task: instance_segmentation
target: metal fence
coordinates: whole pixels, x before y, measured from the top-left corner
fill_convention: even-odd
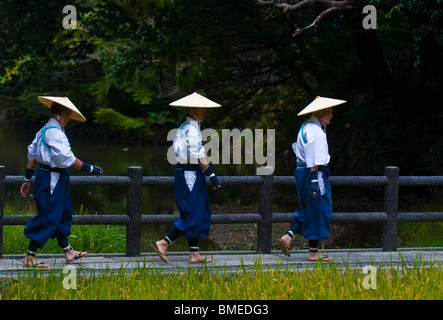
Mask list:
[[[332,186],[378,186],[384,187],[384,212],[366,212],[332,213],[331,222],[383,222],[383,235],[382,246],[384,251],[395,251],[397,247],[397,222],[402,221],[443,221],[443,212],[398,212],[398,206],[399,186],[432,186],[443,185],[443,176],[399,176],[399,167],[385,167],[385,176],[330,176],[329,181]],[[172,223],[179,215],[161,215],[143,214],[142,197],[142,188],[148,186],[174,185],[174,177],[164,176],[143,176],[143,169],[139,167],[128,167],[128,176],[103,176],[98,179],[88,176],[71,176],[71,185],[118,186],[126,186],[128,190],[127,215],[73,215],[73,224],[82,225],[126,225],[126,256],[139,256],[141,252],[141,230],[143,224],[155,224]],[[256,213],[212,214],[212,223],[217,224],[244,223],[257,223],[257,251],[263,253],[271,253],[272,245],[271,237],[273,223],[282,222],[291,222],[293,213],[273,213],[273,185],[280,185],[295,186],[295,180],[293,176],[280,176],[266,175],[264,176],[223,176],[219,178],[224,187],[245,185],[259,186],[259,204]],[[4,215],[4,198],[5,186],[14,185],[18,186],[22,184],[23,176],[6,176],[5,166],[0,166],[0,259],[3,251],[3,225],[24,225],[33,217],[29,215]]]

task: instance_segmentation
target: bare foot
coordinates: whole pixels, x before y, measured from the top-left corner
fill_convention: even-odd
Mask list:
[[[34,256],[26,256],[23,260],[23,265],[28,267],[45,268],[49,268],[49,264],[40,261]]]
[[[281,237],[279,241],[279,245],[281,250],[286,256],[290,256],[290,248],[292,240],[292,239],[289,235],[285,234],[285,235]]]
[[[167,263],[171,261],[166,257],[167,251],[169,245],[164,239],[157,241],[155,244],[155,246],[151,244],[151,245],[157,253],[160,258],[161,258],[163,262]]]
[[[163,254],[165,255],[167,254],[167,250],[169,246],[169,244],[164,240],[160,240],[156,242],[157,249]]]
[[[191,252],[190,255],[189,263],[193,263],[192,264],[205,262],[209,263],[213,261],[212,260],[211,258],[206,258],[198,253],[200,252]]]
[[[87,255],[87,252],[82,252],[76,251],[72,249],[72,250],[65,252],[65,254],[66,262],[69,263],[79,259],[82,258]]]
[[[308,257],[308,261],[315,261],[320,260],[325,262],[332,261],[332,258],[331,258],[326,255],[319,256],[318,252],[309,252]]]

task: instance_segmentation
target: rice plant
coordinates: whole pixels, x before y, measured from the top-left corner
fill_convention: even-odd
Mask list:
[[[76,289],[66,289],[62,284],[67,274],[51,270],[47,275],[41,270],[33,270],[19,274],[18,278],[5,278],[0,283],[1,299],[36,300],[219,300],[424,300],[443,300],[443,272],[441,263],[418,261],[411,265],[402,264],[378,266],[374,275],[376,286],[365,286],[366,276],[360,267],[330,263],[319,263],[296,270],[284,262],[273,268],[258,261],[249,269],[242,265],[232,272],[226,268],[215,268],[211,265],[189,266],[187,270],[165,273],[160,269],[141,262],[138,267],[128,271],[125,265],[116,270],[105,268],[98,271],[88,272],[80,268],[76,270]]]

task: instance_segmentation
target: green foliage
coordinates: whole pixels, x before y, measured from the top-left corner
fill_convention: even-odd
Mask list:
[[[443,223],[439,221],[435,222],[404,222],[399,224],[398,229],[399,238],[402,240],[402,246],[407,247],[443,247],[443,240],[441,236],[443,232]]]
[[[44,94],[69,96],[90,121],[86,125],[89,133],[126,139],[150,138],[153,130],[165,133],[184,116],[180,111],[169,112],[168,103],[192,91],[201,91],[224,106],[208,115],[204,125],[216,128],[276,128],[277,141],[277,166],[290,169],[293,158],[290,148],[302,120],[295,115],[317,95],[346,99],[349,103],[339,108],[328,131],[332,156],[331,169],[334,174],[379,174],[385,165],[399,165],[407,174],[442,174],[443,136],[439,125],[443,120],[439,107],[441,103],[443,35],[442,28],[443,11],[439,0],[355,1],[355,9],[327,16],[314,28],[293,38],[294,24],[301,26],[308,24],[318,8],[290,15],[271,7],[258,5],[256,0],[235,0],[129,1],[105,0],[97,1],[77,0],[70,3],[77,8],[78,30],[65,30],[62,26],[64,4],[57,1],[1,1],[0,7],[0,76],[1,116],[9,122],[25,122],[34,127],[41,124],[44,112],[36,108],[36,96]],[[377,30],[363,30],[362,25],[362,7],[369,2],[377,8]]]
[[[71,230],[72,234],[68,239],[73,248],[91,253],[113,253],[125,251],[125,234],[124,227],[120,226],[113,226],[109,225],[105,226],[94,225],[90,226],[82,226],[74,225]],[[25,226],[5,226],[3,235],[4,241],[3,254],[24,254],[29,244],[29,239],[25,237],[23,231]],[[43,254],[48,253],[55,254],[63,252],[57,244],[56,240],[51,240],[38,252]]]
[[[12,277],[0,282],[0,291],[5,300],[123,300],[297,300],[441,300],[443,296],[442,266],[438,263],[420,260],[409,266],[404,263],[400,265],[390,265],[377,267],[375,278],[376,289],[365,289],[365,275],[360,268],[350,265],[341,266],[332,263],[328,264],[318,263],[311,268],[295,269],[283,263],[272,269],[266,266],[258,259],[252,267],[242,264],[236,270],[220,269],[213,269],[210,265],[197,267],[189,266],[185,272],[176,271],[165,273],[160,268],[152,267],[141,259],[139,265],[128,272],[125,265],[116,270],[103,269],[99,271],[89,272],[80,268],[76,280],[76,289],[66,290],[62,284],[66,274],[51,271],[48,275],[44,275],[42,270],[33,270],[25,275],[21,275],[14,281]],[[268,314],[272,314],[271,307],[261,309]],[[259,304],[266,306],[266,302]]]
[[[73,225],[71,229],[71,235],[68,239],[71,245],[78,250],[85,251],[92,253],[112,253],[125,252],[125,226],[111,225]],[[29,239],[24,236],[24,226],[15,225],[11,226],[4,226],[3,233],[3,254],[24,254],[29,244]],[[43,248],[39,250],[39,253],[47,253],[54,254],[63,252],[54,239],[47,242]],[[5,207],[5,215],[28,214],[35,214],[32,212],[15,212],[10,207]],[[83,209],[83,205],[81,205],[76,215],[87,215],[89,211]]]
[[[123,115],[116,111],[112,109],[106,108],[102,108],[96,112],[96,122],[100,124],[104,124],[109,127],[109,129],[115,132],[130,133],[134,133],[140,131],[144,134],[148,135],[152,134],[151,127],[153,120],[149,119],[137,118],[131,118]]]

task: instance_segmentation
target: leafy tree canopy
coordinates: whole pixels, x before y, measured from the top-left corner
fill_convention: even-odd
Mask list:
[[[441,109],[443,22],[442,0],[421,1],[415,0],[272,1],[260,0],[181,0],[107,0],[96,1],[78,0],[70,2],[77,10],[77,28],[65,30],[62,25],[64,4],[59,1],[0,1],[0,75],[1,117],[9,122],[26,123],[33,127],[45,120],[45,108],[36,107],[38,95],[67,95],[88,118],[84,135],[99,134],[103,137],[144,140],[162,135],[182,120],[185,110],[168,107],[170,102],[194,91],[201,92],[224,107],[208,113],[205,125],[217,128],[276,128],[278,164],[283,171],[292,170],[294,159],[290,147],[304,118],[296,117],[297,113],[317,95],[346,99],[348,103],[338,108],[328,132],[332,157],[331,166],[336,174],[381,174],[385,165],[399,165],[403,174],[442,174],[443,136],[440,124],[443,120]],[[363,7],[369,4],[377,9],[377,30],[367,30],[362,27]]]

